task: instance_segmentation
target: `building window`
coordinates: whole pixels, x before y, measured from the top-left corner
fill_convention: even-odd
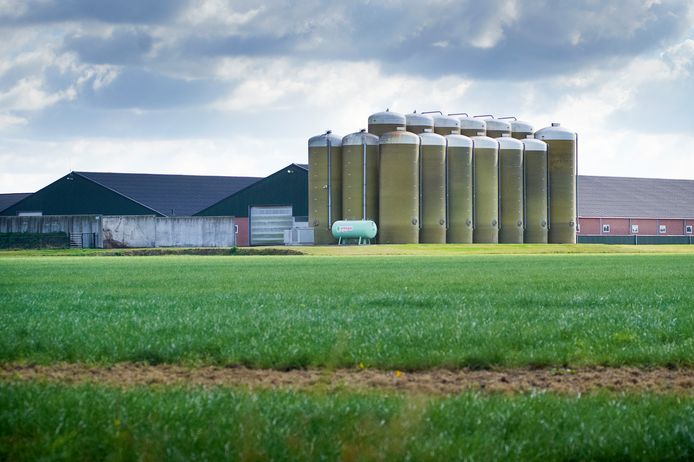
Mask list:
[[[686,234],[692,234],[693,232],[693,226],[691,225],[687,225],[686,228]]]
[[[234,226],[235,234],[238,234],[239,232],[239,227],[236,223]]]
[[[667,228],[666,225],[659,225],[659,233],[661,234],[665,234],[667,232]]]
[[[638,234],[639,232],[639,225],[635,224],[632,224],[631,227],[631,233],[634,234]]]
[[[580,223],[577,223],[576,227],[577,229],[577,233],[580,233]]]
[[[610,231],[610,225],[608,224],[603,224],[602,227],[602,232],[605,233],[609,233]]]

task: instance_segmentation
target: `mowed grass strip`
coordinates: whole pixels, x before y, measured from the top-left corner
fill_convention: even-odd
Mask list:
[[[613,365],[694,366],[694,255],[470,255],[454,257],[149,257],[93,258],[44,257],[0,259],[0,361],[49,363],[57,361],[99,363],[131,362],[211,364],[238,364],[256,368],[353,367],[412,370],[433,368]]]
[[[596,394],[569,397],[549,394],[501,395],[464,394],[449,398],[381,394],[254,392],[224,388],[137,388],[124,390],[94,385],[72,387],[63,385],[0,383],[0,460],[460,460],[691,460],[694,456],[694,400],[672,396]]]

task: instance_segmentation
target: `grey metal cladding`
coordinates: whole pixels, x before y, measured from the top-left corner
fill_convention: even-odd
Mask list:
[[[620,217],[641,218],[694,218],[694,180],[682,180],[643,178],[596,176],[588,176],[578,175],[578,197],[579,217],[605,217],[616,218]]]

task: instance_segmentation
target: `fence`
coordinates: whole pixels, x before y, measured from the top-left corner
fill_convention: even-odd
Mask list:
[[[647,245],[670,244],[694,244],[694,238],[691,236],[656,236],[652,235],[646,236],[631,235],[615,236],[590,236],[580,235],[576,238],[578,243],[593,244],[610,244],[633,245]]]

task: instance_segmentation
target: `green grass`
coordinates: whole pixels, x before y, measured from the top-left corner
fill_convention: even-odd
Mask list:
[[[437,367],[543,366],[562,365],[694,365],[694,255],[463,255],[451,257],[290,257],[137,257],[101,258],[37,257],[0,259],[0,360],[50,363],[56,361],[108,363],[130,361],[157,363],[241,364],[257,367],[288,368],[313,366],[350,367],[362,362],[368,367],[414,369]]]
[[[508,396],[467,393],[453,397],[418,397],[381,394],[258,392],[218,388],[137,388],[124,390],[91,385],[74,387],[34,383],[0,383],[0,460],[468,460],[691,460],[694,455],[694,399],[673,396],[594,394],[577,397],[537,394]]]

